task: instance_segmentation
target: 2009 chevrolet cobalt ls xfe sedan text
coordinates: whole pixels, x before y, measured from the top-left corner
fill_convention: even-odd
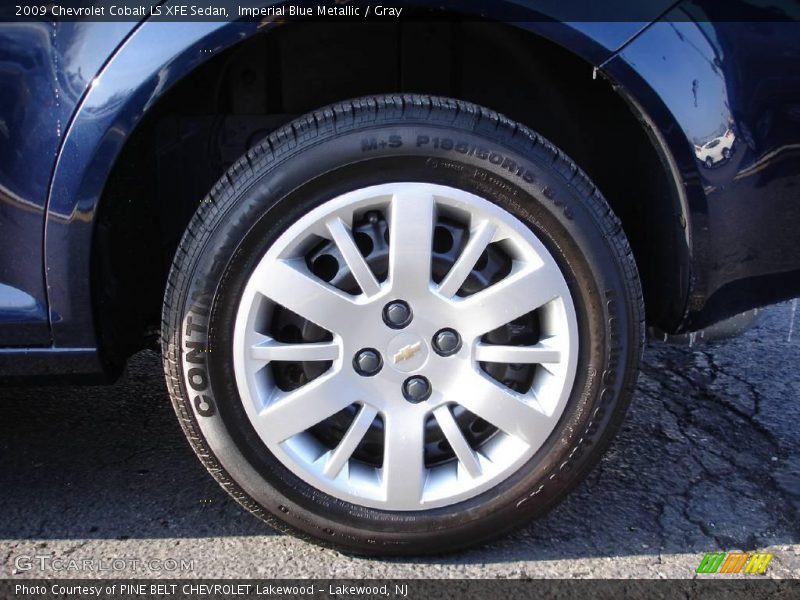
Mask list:
[[[190,443],[211,473],[243,506],[276,527],[353,553],[387,554],[441,552],[483,542],[547,511],[582,480],[606,448],[624,415],[634,386],[646,328],[659,336],[708,335],[708,327],[757,307],[800,295],[800,151],[800,27],[778,8],[736,1],[738,19],[717,18],[714,0],[637,2],[638,20],[607,22],[562,18],[551,2],[516,2],[515,18],[499,22],[504,2],[486,3],[484,15],[456,14],[458,2],[436,2],[425,18],[308,20],[166,21],[150,16],[115,22],[8,18],[0,24],[0,377],[4,383],[114,380],[131,354],[145,347],[160,347],[172,402]]]

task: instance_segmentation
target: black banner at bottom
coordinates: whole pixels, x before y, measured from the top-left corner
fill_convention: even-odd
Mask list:
[[[22,600],[51,599],[80,600],[98,599],[105,600],[199,600],[330,599],[372,600],[389,598],[393,600],[434,598],[449,599],[479,598],[489,600],[500,598],[508,599],[591,598],[599,600],[625,598],[683,598],[692,597],[752,600],[756,598],[797,598],[800,594],[800,580],[772,580],[761,578],[709,578],[689,580],[555,580],[382,580],[376,579],[354,580],[162,580],[140,579],[136,580],[72,579],[49,580],[19,579],[0,580],[0,600]]]

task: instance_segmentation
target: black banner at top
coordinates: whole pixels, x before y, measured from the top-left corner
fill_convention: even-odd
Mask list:
[[[704,21],[800,21],[800,0],[623,0],[423,0],[376,2],[369,0],[296,0],[290,2],[270,0],[0,0],[0,22],[51,21],[123,21],[138,22],[146,19],[166,22],[276,21],[303,19],[321,21],[363,20],[377,22],[393,20],[486,19],[508,22],[562,21],[577,22],[650,22],[657,19]]]

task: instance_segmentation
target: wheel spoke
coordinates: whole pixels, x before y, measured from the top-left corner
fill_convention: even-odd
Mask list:
[[[483,222],[471,233],[468,243],[439,286],[438,292],[448,298],[452,298],[461,287],[481,255],[492,240],[497,229],[495,225],[488,220]]]
[[[486,497],[539,453],[562,417],[574,383],[578,356],[577,321],[570,289],[560,265],[527,223],[493,202],[464,190],[434,183],[398,181],[351,189],[311,208],[281,233],[276,230],[269,248],[247,260],[253,266],[243,293],[237,298],[232,347],[235,381],[246,417],[257,438],[285,469],[320,493],[341,502],[402,515],[425,509],[439,509]],[[494,380],[483,368],[490,364],[526,368],[536,375],[523,389],[503,377]],[[458,295],[489,255],[491,259],[483,271],[501,270],[464,298]],[[533,340],[521,345],[504,338],[501,346],[482,341],[508,327]],[[293,364],[306,365],[320,375],[288,392],[284,383],[298,379]],[[435,249],[446,246],[439,224],[453,232],[450,259],[432,264]],[[373,262],[382,251],[382,265]],[[343,275],[349,284],[338,286]]]
[[[385,427],[384,460],[382,470],[382,479],[387,501],[398,507],[413,508],[418,507],[421,500],[426,476],[424,461],[424,420],[417,411],[394,410],[391,414],[385,416]]]
[[[429,288],[431,279],[431,259],[433,228],[435,217],[433,196],[424,192],[417,192],[407,189],[394,195],[391,203],[389,248],[390,262],[390,274],[393,286],[401,286],[406,294],[424,291]]]
[[[316,278],[311,274],[303,271],[283,260],[272,260],[265,264],[263,270],[260,271],[258,280],[260,293],[328,331],[342,331],[359,321],[358,306],[351,297]]]
[[[519,364],[557,363],[561,361],[561,351],[541,344],[530,346],[516,346],[494,345],[478,343],[475,347],[475,361],[481,362]]]
[[[339,217],[335,217],[327,221],[326,226],[335,243],[342,255],[353,276],[364,294],[368,297],[375,295],[380,291],[380,285],[357,246],[349,229]]]
[[[353,403],[353,395],[348,393],[347,388],[342,389],[343,378],[335,374],[320,377],[293,391],[278,393],[271,403],[259,413],[258,423],[260,435],[276,444],[308,429]]]
[[[481,468],[475,453],[469,445],[453,416],[448,406],[440,406],[433,413],[441,429],[459,461],[471,477],[478,477],[481,473]]]
[[[497,283],[456,303],[463,323],[468,323],[476,335],[491,331],[518,318],[556,298],[561,295],[561,287],[559,281],[560,274],[544,266],[536,269],[524,268],[512,273]]]
[[[377,410],[371,406],[367,405],[363,405],[347,431],[335,449],[327,460],[323,471],[324,475],[331,478],[335,478],[340,472],[346,463],[347,463],[373,422],[377,414]]]
[[[508,434],[518,438],[531,446],[537,446],[544,442],[546,436],[552,428],[552,423],[548,417],[526,401],[526,397],[501,386],[477,372],[463,382],[464,392],[459,402],[470,411]]]
[[[280,361],[332,361],[338,359],[340,351],[338,343],[332,342],[306,343],[300,344],[282,343],[269,339],[251,346],[251,358],[265,362]]]

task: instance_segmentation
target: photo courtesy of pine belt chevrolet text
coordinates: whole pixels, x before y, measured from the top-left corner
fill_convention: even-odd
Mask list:
[[[188,4],[65,0],[54,4],[4,4],[0,12],[0,383],[5,386],[114,383],[132,355],[145,348],[158,350],[174,412],[199,460],[236,502],[275,529],[354,555],[433,555],[487,543],[548,512],[589,474],[620,427],[633,392],[646,338],[693,344],[734,335],[755,322],[758,308],[800,297],[800,11],[796,2],[744,0],[549,1],[283,2]],[[728,548],[711,548],[703,572],[745,568],[745,558],[722,562]]]

